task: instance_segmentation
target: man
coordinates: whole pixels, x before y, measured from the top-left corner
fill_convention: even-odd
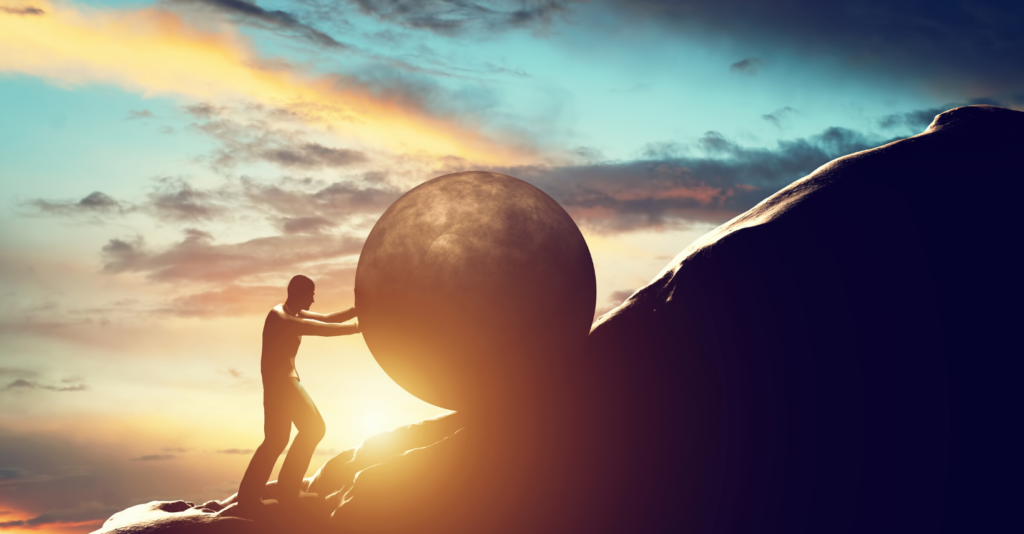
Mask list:
[[[294,501],[300,497],[302,479],[316,446],[325,434],[325,424],[315,405],[301,384],[295,366],[295,359],[302,335],[335,336],[359,333],[358,324],[339,324],[356,317],[355,308],[329,314],[321,314],[308,311],[314,300],[314,282],[303,275],[295,275],[288,284],[286,303],[275,306],[269,313],[265,321],[262,340],[261,370],[264,390],[264,440],[253,455],[240,485],[237,501],[244,507],[262,504],[261,495],[277,459],[288,443],[293,422],[298,432],[280,470],[278,482],[278,501]]]

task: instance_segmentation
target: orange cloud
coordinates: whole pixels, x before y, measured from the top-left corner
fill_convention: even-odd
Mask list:
[[[107,83],[150,96],[165,95],[217,101],[239,98],[252,99],[265,104],[286,107],[348,139],[399,152],[457,156],[482,163],[511,162],[524,156],[524,150],[503,145],[451,120],[433,116],[408,98],[379,96],[357,80],[338,75],[318,77],[258,56],[249,41],[229,26],[222,25],[204,29],[194,27],[172,12],[153,8],[134,10],[103,10],[47,1],[32,3],[43,14],[23,17],[0,12],[0,72],[17,73],[40,77],[60,84]]]

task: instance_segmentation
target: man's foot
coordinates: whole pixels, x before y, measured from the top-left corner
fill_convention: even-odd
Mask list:
[[[294,506],[310,504],[320,500],[322,500],[318,494],[309,492],[299,491],[299,492],[285,496],[278,495],[277,501],[283,506]]]
[[[246,500],[232,503],[219,511],[214,515],[229,517],[235,517],[247,519],[255,519],[264,516],[270,509],[279,503],[275,500]]]

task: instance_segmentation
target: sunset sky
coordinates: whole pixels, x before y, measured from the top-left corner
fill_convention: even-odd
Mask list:
[[[89,0],[0,0],[0,529],[88,533],[114,512],[150,500],[223,498],[233,493],[261,436],[260,335],[266,310],[283,299],[286,280],[300,272],[317,281],[316,312],[352,306],[355,267],[363,240],[380,214],[403,192],[432,177],[461,170],[493,170],[524,179],[553,196],[579,224],[595,258],[599,315],[642,286],[691,241],[831,159],[921,132],[937,113],[958,105],[986,102],[1024,110],[1024,5],[1019,0],[973,2],[864,0],[853,2],[722,0],[665,1],[347,0]],[[298,369],[327,423],[327,432],[310,467],[310,474],[333,455],[381,431],[445,412],[410,396],[383,373],[359,336],[303,341]],[[965,202],[984,188],[964,181]]]

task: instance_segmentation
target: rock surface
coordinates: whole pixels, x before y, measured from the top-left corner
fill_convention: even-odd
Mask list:
[[[683,251],[654,281],[593,324],[587,353],[573,356],[579,372],[556,392],[544,392],[548,410],[529,409],[528,414],[455,415],[404,428],[331,460],[308,484],[326,498],[322,520],[300,531],[417,533],[542,532],[989,532],[1017,524],[1016,478],[1011,474],[1022,446],[1018,435],[1022,366],[1016,337],[1020,287],[1016,224],[1024,148],[1024,113],[986,106],[973,106],[942,113],[923,134],[833,161],[712,232]],[[169,532],[168,525],[180,525],[180,532],[246,532],[254,525],[188,507],[175,512],[150,503],[114,516],[100,532]],[[264,520],[260,532],[288,532]]]
[[[1024,113],[988,106],[970,106],[941,113],[924,134],[832,161],[708,234],[682,252],[653,282],[596,322],[589,338],[606,420],[600,440],[609,456],[628,460],[612,465],[607,479],[618,489],[605,502],[627,512],[606,515],[607,531],[754,532],[823,532],[996,531],[1009,523],[1013,492],[1004,471],[1018,453],[1022,365],[1012,310],[1018,306],[1020,269],[1017,223],[1024,166]]]

